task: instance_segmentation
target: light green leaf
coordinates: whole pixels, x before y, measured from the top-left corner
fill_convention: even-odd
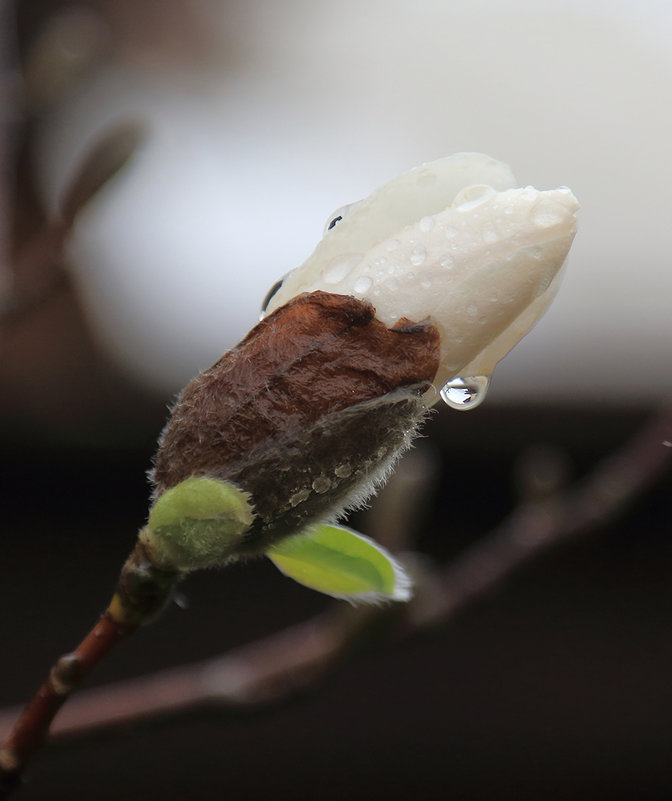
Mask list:
[[[383,548],[372,540],[345,527],[325,524],[314,527],[308,531],[285,539],[268,550],[267,555],[282,572],[299,583],[329,595],[355,602],[374,603],[387,600],[406,601],[411,597],[411,581],[399,563]]]

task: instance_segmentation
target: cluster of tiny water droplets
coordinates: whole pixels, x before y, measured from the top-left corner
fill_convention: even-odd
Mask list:
[[[449,407],[459,411],[465,411],[473,409],[480,405],[485,398],[490,384],[491,376],[483,375],[474,375],[476,376],[457,377],[447,382],[440,390],[440,397]]]

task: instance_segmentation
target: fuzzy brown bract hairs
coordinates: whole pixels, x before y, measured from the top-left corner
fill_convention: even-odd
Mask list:
[[[317,291],[298,296],[257,324],[243,341],[197,377],[182,391],[161,436],[152,475],[157,495],[190,476],[207,476],[230,481],[251,494],[257,516],[245,539],[245,551],[258,552],[280,538],[299,531],[311,522],[335,516],[348,506],[362,502],[409,443],[426,411],[422,396],[439,368],[439,331],[428,321],[417,323],[402,319],[391,329],[376,319],[374,307],[353,297]]]

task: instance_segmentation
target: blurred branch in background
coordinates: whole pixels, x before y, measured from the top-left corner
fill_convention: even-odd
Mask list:
[[[144,136],[140,124],[127,118],[116,118],[85,144],[59,190],[59,199],[52,210],[45,200],[35,153],[35,141],[45,117],[79,84],[111,48],[111,34],[102,7],[57,2],[44,4],[4,4],[1,31],[3,49],[2,172],[0,179],[0,203],[2,207],[2,263],[0,267],[0,352],[3,391],[0,401],[0,422],[10,436],[32,436],[37,432],[84,441],[103,436],[112,416],[113,437],[132,439],[150,405],[148,399],[113,364],[100,347],[68,269],[68,248],[81,212],[131,159]]]
[[[92,199],[129,161],[142,141],[143,135],[141,126],[136,123],[127,123],[106,131],[84,156],[64,192],[58,215],[46,222],[31,241],[21,248],[14,258],[11,273],[11,280],[3,298],[3,306],[0,310],[0,325],[5,327],[17,324],[23,317],[36,309],[67,283],[64,261],[64,249],[78,215]]]
[[[439,567],[418,554],[406,554],[416,581],[415,597],[410,604],[381,608],[337,606],[311,620],[202,663],[158,672],[152,675],[83,692],[73,698],[53,724],[53,737],[82,737],[94,730],[117,727],[179,712],[195,706],[212,704],[223,710],[246,708],[276,702],[312,685],[352,653],[365,634],[371,636],[387,618],[387,637],[406,638],[425,628],[444,625],[539,555],[576,537],[596,532],[633,504],[672,466],[672,403],[649,420],[624,446],[612,454],[572,490],[564,489],[556,453],[531,459],[532,470],[520,477],[530,494],[509,517],[447,566]],[[435,472],[430,454],[418,450],[402,461],[369,516],[369,532],[378,540],[407,548],[412,545],[401,532],[411,533],[434,489],[432,485]],[[20,709],[0,710],[0,741],[7,735]]]

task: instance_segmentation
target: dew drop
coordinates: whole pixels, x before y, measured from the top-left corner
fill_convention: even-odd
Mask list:
[[[342,259],[338,259],[329,266],[323,275],[324,282],[328,284],[337,284],[347,277],[352,270],[361,260],[361,255],[357,254]]]
[[[535,205],[532,210],[532,220],[535,225],[540,228],[549,228],[562,222],[565,216],[562,208],[557,204],[542,200]]]
[[[323,475],[319,475],[312,483],[312,488],[316,493],[321,494],[327,491],[331,488],[331,480]]]
[[[452,208],[458,211],[468,211],[480,205],[496,194],[495,188],[485,185],[474,185],[465,188],[457,194],[452,204]]]
[[[435,226],[435,221],[434,217],[430,216],[426,216],[421,218],[418,224],[420,232],[426,233],[430,232]]]
[[[536,296],[538,297],[545,293],[548,289],[550,285],[552,279],[550,275],[542,277],[537,286],[536,292]]]
[[[434,184],[438,181],[438,176],[435,172],[431,171],[427,171],[419,174],[417,178],[417,183],[422,186],[429,186]]]
[[[448,269],[452,267],[454,263],[454,259],[451,255],[447,255],[442,258],[440,262],[439,262],[441,267]]]
[[[354,294],[363,294],[369,291],[372,287],[373,283],[372,279],[368,276],[362,276],[358,278],[353,287]]]
[[[478,308],[476,304],[472,303],[470,303],[466,308],[466,313],[469,317],[473,318],[474,316],[475,318],[478,313]]]
[[[392,239],[387,242],[386,249],[389,253],[399,249],[401,242],[397,239]]]
[[[431,281],[426,279],[425,279],[420,282],[420,284],[421,288],[427,290],[431,288]]]
[[[349,477],[352,473],[352,466],[344,463],[335,467],[334,472],[339,478],[345,478]]]
[[[490,376],[482,375],[458,377],[451,380],[444,385],[440,391],[441,398],[450,408],[461,411],[470,410],[480,405],[485,398],[490,384]]]
[[[292,507],[295,507],[306,500],[310,495],[310,489],[305,489],[300,490],[295,493],[290,497],[289,502]]]
[[[392,292],[396,292],[399,288],[399,283],[396,279],[392,278],[386,282],[386,286],[388,290]]]
[[[483,239],[485,243],[491,244],[497,242],[499,238],[499,234],[493,226],[487,226],[483,232]]]
[[[458,233],[457,229],[451,226],[449,226],[445,228],[444,234],[446,239],[452,239],[456,237]]]
[[[422,245],[417,245],[411,250],[410,255],[410,260],[412,265],[417,267],[423,264],[425,260],[427,255],[426,248]]]

